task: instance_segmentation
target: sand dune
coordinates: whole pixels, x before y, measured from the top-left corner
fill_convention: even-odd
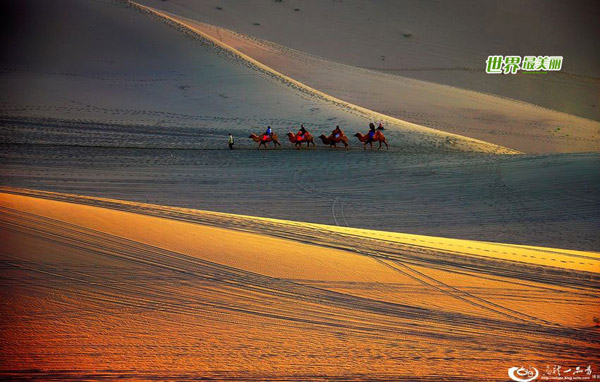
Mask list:
[[[57,130],[55,134],[32,135],[46,144],[0,146],[3,164],[0,168],[0,178],[4,185],[133,201],[315,223],[446,237],[594,251],[600,250],[598,203],[600,192],[600,157],[595,154],[490,157],[477,155],[404,151],[374,152],[331,150],[236,150],[197,150],[189,142],[190,138],[180,129],[165,131],[157,137],[150,128],[133,129],[122,125],[93,124],[78,126],[63,126],[50,121],[43,123],[44,128]],[[67,146],[59,140],[97,142],[98,131],[104,128],[111,132],[104,137],[126,147]]]
[[[439,144],[451,142],[451,146],[464,150],[472,151],[489,152],[497,154],[515,154],[520,152],[508,148],[444,131],[437,130],[412,123],[362,107],[362,106],[350,103],[310,87],[303,83],[283,74],[243,53],[222,41],[218,32],[214,34],[205,33],[205,27],[200,28],[192,21],[148,7],[131,2],[134,7],[159,17],[177,27],[190,31],[222,48],[226,51],[243,60],[248,64],[280,81],[289,86],[317,99],[325,101],[331,107],[341,108],[360,116],[369,121],[381,121],[388,127],[399,129],[405,136],[405,140],[408,139],[414,143],[423,143],[427,138]],[[305,69],[310,71],[310,67]]]
[[[0,378],[38,380],[307,380],[505,381],[507,368],[528,365],[544,370],[548,365],[597,366],[600,336],[591,319],[597,313],[600,279],[599,154],[593,153],[514,155],[522,152],[596,151],[597,134],[597,116],[597,52],[572,36],[586,31],[594,14],[585,2],[571,7],[581,24],[536,46],[536,36],[523,36],[529,47],[567,49],[568,74],[548,78],[548,98],[540,96],[540,79],[514,77],[493,97],[488,78],[470,70],[480,64],[481,42],[491,41],[490,49],[510,48],[489,38],[461,39],[475,30],[473,23],[451,27],[440,41],[419,3],[405,2],[408,19],[380,30],[393,36],[371,46],[372,3],[347,0],[334,18],[330,12],[339,2],[300,2],[290,1],[234,4],[228,0],[196,2],[142,1],[160,12],[127,1],[8,0],[0,6],[7,23],[0,78]],[[288,141],[280,150],[259,151],[247,137],[271,124],[280,136],[304,123],[312,133],[329,133],[338,123],[350,136],[375,119],[385,119],[390,151],[366,151],[353,139],[349,152],[323,147],[296,151]],[[402,56],[418,69],[410,79],[391,75]],[[277,27],[312,14],[315,30]],[[467,19],[495,4],[458,3]],[[462,90],[417,80],[448,81],[450,71],[462,82]],[[544,109],[502,98],[530,87],[520,100],[540,102]],[[390,45],[407,24],[411,35],[399,48]],[[238,30],[257,10],[272,18],[272,25],[259,19]],[[415,98],[398,107],[388,95],[410,93]],[[454,55],[452,66],[428,71],[427,66]],[[549,1],[541,12],[551,16],[563,7]],[[394,18],[401,2],[381,2]],[[323,35],[322,21],[329,19],[337,32]],[[236,151],[226,149],[228,131],[236,137]],[[499,20],[531,16],[531,11],[500,16]],[[392,53],[377,66],[378,48]],[[365,22],[356,23],[357,6],[364,10]],[[443,21],[447,14],[439,11],[432,19]],[[422,19],[423,26],[403,22]],[[250,33],[263,25],[265,33]],[[483,15],[474,26],[491,18]]]
[[[252,153],[241,149],[257,147],[246,136],[252,131],[260,131],[269,123],[280,134],[304,122],[312,132],[328,132],[338,122],[350,134],[364,129],[365,119],[326,100],[294,88],[262,70],[246,67],[250,62],[181,29],[172,28],[119,2],[104,1],[64,3],[67,11],[46,2],[9,2],[8,13],[37,28],[11,28],[8,36],[16,54],[3,58],[5,70],[0,75],[0,149],[2,153],[1,180],[4,185],[80,194],[326,224],[337,224],[369,229],[585,250],[598,250],[599,217],[597,213],[598,177],[596,155],[493,157],[454,153],[457,147],[439,136],[391,127],[387,132],[391,150],[376,156],[364,153],[354,140],[348,153],[325,150],[297,153],[287,149],[269,153]],[[226,134],[232,131],[239,151],[228,153],[226,145]]]
[[[600,147],[600,122],[571,115],[572,109],[560,112],[504,97],[447,86],[338,63],[292,49],[288,47],[173,14],[162,13],[163,16],[171,18],[257,60],[261,63],[303,83],[350,103],[381,112],[382,116],[373,116],[375,120],[386,120],[386,115],[443,131],[471,137],[529,153],[550,152],[579,152],[598,151]],[[514,86],[516,92],[519,88],[534,88],[543,96],[548,92],[548,82],[553,80],[538,76],[536,84],[528,84],[530,76],[519,80],[528,83]],[[206,12],[201,14],[192,11],[193,5],[176,6],[169,2],[157,6],[186,14],[197,19],[206,19]],[[575,87],[571,84],[561,84],[563,88],[571,89]],[[589,80],[591,88],[599,89],[593,80]],[[561,99],[569,99],[567,95],[561,89]],[[362,47],[355,47],[359,52]]]
[[[304,123],[317,135],[330,132],[337,124],[343,126],[348,134],[367,129],[368,122],[380,116],[376,113],[343,102],[309,88],[293,79],[284,77],[244,56],[225,49],[214,41],[180,26],[179,31],[129,8],[130,4],[108,1],[73,3],[66,14],[48,4],[18,2],[9,11],[24,22],[34,22],[43,15],[45,22],[33,30],[15,28],[8,39],[25,53],[6,58],[0,80],[2,91],[1,124],[9,141],[26,143],[33,124],[51,117],[64,124],[97,123],[118,123],[134,129],[152,127],[158,135],[165,128],[182,129],[196,139],[188,141],[188,145],[203,148],[222,147],[228,131],[245,138],[251,131],[260,132],[270,123],[282,135]],[[461,150],[503,153],[517,152],[497,145],[434,130],[390,117],[390,137],[397,147],[422,147],[426,150]],[[66,16],[73,20],[65,30],[52,30],[53,25],[64,22]],[[106,143],[81,141],[77,144],[97,145]],[[83,34],[70,34],[68,30],[83,30]],[[110,140],[104,128],[101,140]],[[19,12],[19,7],[28,8],[28,12]],[[38,35],[46,35],[45,41],[40,41]]]
[[[491,1],[475,3],[461,0],[451,2],[435,1],[429,2],[388,0],[373,2],[357,0],[306,2],[301,0],[263,1],[241,4],[224,0],[210,0],[199,2],[190,2],[183,0],[140,0],[143,4],[199,21],[229,29],[242,34],[273,42],[285,47],[336,62],[402,76],[510,98],[598,121],[600,117],[598,105],[600,71],[595,63],[599,58],[594,36],[600,33],[597,21],[600,12],[595,1],[587,0],[569,4],[559,1],[532,0],[525,3],[518,1]],[[565,57],[563,73],[547,76],[489,76],[484,73],[484,63],[487,56],[496,54],[509,55],[532,55],[559,54]],[[258,40],[254,50],[262,45]]]
[[[438,134],[421,134],[409,129],[390,127],[386,133],[392,149],[384,156],[366,156],[355,139],[348,154],[319,149],[305,154],[283,150],[273,153],[225,152],[227,132],[233,132],[238,150],[257,147],[246,136],[271,124],[280,135],[304,122],[312,132],[328,132],[338,123],[349,133],[364,130],[367,119],[293,87],[254,67],[248,69],[249,61],[174,28],[115,1],[73,2],[66,12],[45,2],[12,2],[24,21],[36,25],[37,29],[12,28],[9,41],[22,47],[3,59],[6,70],[0,73],[0,140],[3,156],[0,171],[4,185],[108,197],[268,217],[439,236],[588,250],[598,250],[596,202],[598,193],[597,155],[518,157],[453,156],[456,147]],[[53,28],[67,18],[72,21],[62,29]],[[288,207],[293,198],[296,208]]]
[[[593,291],[598,288],[599,255],[546,248],[508,247],[491,243],[453,241],[263,219],[151,205],[29,191],[43,199],[4,193],[0,197],[2,202],[3,284],[7,286],[3,310],[4,362],[14,370],[36,369],[25,374],[34,378],[171,378],[179,368],[178,380],[208,377],[237,379],[322,380],[333,378],[407,379],[470,378],[503,381],[506,368],[526,357],[531,363],[560,362],[593,362],[600,338],[589,326],[596,302]],[[473,256],[463,250],[468,246],[490,248],[489,256]],[[518,262],[492,250],[529,254]],[[532,256],[556,259],[556,265],[539,264]],[[572,310],[570,315],[556,314],[564,309]],[[4,377],[13,373],[4,367]]]

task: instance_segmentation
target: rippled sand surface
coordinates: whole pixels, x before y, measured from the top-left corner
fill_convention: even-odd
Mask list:
[[[5,190],[2,200],[3,375],[33,378],[152,379],[182,380],[203,377],[236,380],[261,379],[286,380],[370,379],[445,380],[482,377],[489,380],[504,380],[507,368],[526,361],[534,365],[594,363],[600,337],[589,321],[596,309],[600,255],[595,253],[443,239],[256,218],[61,194]],[[539,260],[556,261],[556,265],[541,264]],[[474,248],[486,256],[473,255]]]

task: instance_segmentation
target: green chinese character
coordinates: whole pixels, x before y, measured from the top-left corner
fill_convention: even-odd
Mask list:
[[[535,65],[535,69],[538,70],[548,70],[549,61],[549,57],[547,56],[541,57],[543,56],[538,56],[536,59]]]
[[[502,73],[503,57],[503,56],[499,55],[501,56],[488,56],[487,60],[486,61],[487,66],[486,67],[486,73],[491,74],[497,74]]]
[[[523,57],[522,67],[521,69],[525,71],[531,71],[535,70],[535,66],[536,58],[535,56],[527,56]]]
[[[504,74],[516,74],[516,72],[520,69],[521,57],[519,56],[506,56],[505,59]]]
[[[560,71],[562,67],[563,56],[551,56],[550,55],[549,60],[548,70],[553,71]]]

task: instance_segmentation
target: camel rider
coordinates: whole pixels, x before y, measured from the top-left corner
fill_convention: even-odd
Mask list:
[[[333,139],[337,139],[341,136],[342,132],[339,126],[340,125],[336,125],[336,128],[332,131],[332,135]]]
[[[303,124],[302,124],[300,129],[297,134],[297,141],[299,142],[303,141],[307,132]]]
[[[384,130],[384,127],[381,121],[378,126],[378,130]]]
[[[272,127],[268,126],[264,134],[265,139],[265,141],[267,136],[271,138],[272,140],[273,134]]]
[[[369,134],[368,132],[369,141],[373,141],[375,133],[375,127],[374,123],[370,123],[369,126]]]

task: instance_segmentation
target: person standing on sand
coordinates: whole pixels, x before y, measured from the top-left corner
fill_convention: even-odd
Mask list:
[[[233,151],[234,139],[231,133],[229,133],[228,141],[229,149]]]

